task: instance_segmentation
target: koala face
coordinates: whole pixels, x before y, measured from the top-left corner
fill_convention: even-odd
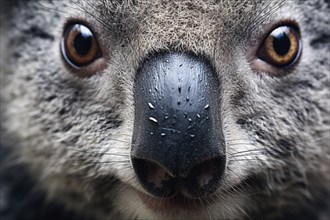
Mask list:
[[[329,143],[330,109],[328,21],[326,17],[329,5],[322,1],[265,1],[143,1],[80,0],[66,1],[19,2],[14,8],[10,4],[1,43],[7,49],[0,52],[7,55],[1,58],[2,76],[1,94],[3,126],[2,131],[19,143],[11,147],[20,162],[26,166],[40,188],[46,192],[49,198],[61,201],[69,208],[98,219],[236,219],[251,218],[272,219],[296,212],[310,205],[308,197],[317,198],[321,193],[329,194]]]

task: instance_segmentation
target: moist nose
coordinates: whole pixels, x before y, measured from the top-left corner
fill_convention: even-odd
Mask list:
[[[156,54],[145,61],[136,76],[134,83],[134,102],[135,106],[134,125],[131,153],[132,164],[137,177],[144,189],[151,194],[158,197],[168,197],[174,194],[179,190],[191,197],[202,197],[212,193],[220,186],[226,163],[225,150],[219,112],[219,95],[220,89],[218,80],[209,62],[205,59],[189,54],[170,53],[166,54]]]

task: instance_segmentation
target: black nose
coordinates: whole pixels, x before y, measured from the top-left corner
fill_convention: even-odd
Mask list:
[[[134,84],[134,96],[135,110],[134,127],[131,152],[132,163],[138,179],[147,192],[158,197],[168,197],[180,193],[192,198],[204,197],[214,192],[220,185],[225,168],[226,161],[224,140],[221,125],[219,100],[220,92],[219,82],[209,62],[205,59],[192,55],[175,53],[155,54],[146,60],[138,72]]]

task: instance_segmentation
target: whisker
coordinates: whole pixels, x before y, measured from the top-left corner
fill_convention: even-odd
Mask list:
[[[75,14],[70,13],[67,11],[56,8],[48,7],[39,2],[32,2],[32,4],[34,4],[38,6],[42,10],[54,11],[59,12],[65,14],[67,14],[71,16],[75,16]]]

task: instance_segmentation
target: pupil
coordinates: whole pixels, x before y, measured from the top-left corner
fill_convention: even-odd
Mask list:
[[[280,31],[282,32],[273,35],[273,46],[275,51],[278,55],[282,56],[288,53],[290,49],[291,45],[290,39],[284,31]]]
[[[79,54],[81,56],[87,55],[92,46],[92,39],[93,37],[91,32],[85,27],[81,25],[79,28],[79,35],[78,33],[74,40],[74,47],[78,55]]]

